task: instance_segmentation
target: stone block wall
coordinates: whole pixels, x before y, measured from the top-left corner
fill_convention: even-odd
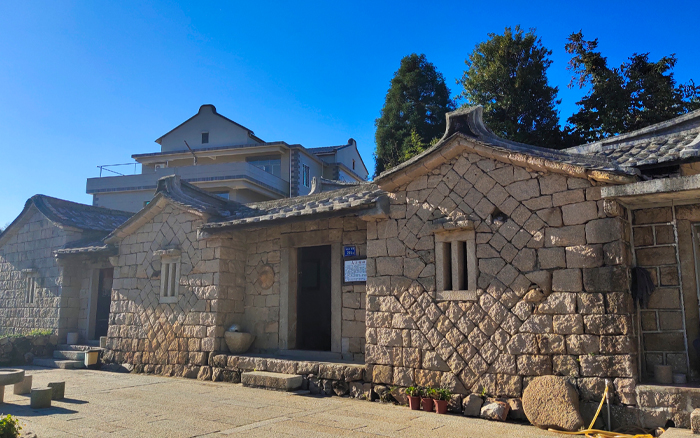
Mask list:
[[[367,341],[366,358],[373,382],[402,386],[445,386],[458,393],[483,392],[492,396],[519,397],[531,377],[550,374],[569,376],[578,386],[584,399],[600,399],[606,377],[615,380],[618,400],[633,405],[637,367],[632,302],[629,290],[629,229],[624,212],[618,205],[600,200],[600,190],[585,179],[537,173],[472,154],[465,153],[390,193],[390,219],[368,224]],[[478,283],[474,301],[436,301],[434,232],[466,224],[475,231]]]
[[[58,335],[28,335],[26,336],[10,336],[0,337],[0,366],[7,366],[31,364],[34,357],[40,357],[51,356],[58,342]]]
[[[681,292],[673,212],[671,207],[637,210],[633,211],[633,240],[637,266],[643,267],[649,271],[656,289],[649,298],[648,308],[640,310],[641,335],[645,369],[648,377],[653,377],[654,364],[671,364],[676,372],[687,373],[686,346],[684,328],[683,297]]]
[[[34,210],[25,223],[0,249],[0,334],[21,334],[36,329],[54,329],[58,335],[65,336],[66,332],[76,328],[70,311],[64,311],[62,306],[69,304],[66,295],[76,280],[69,275],[65,276],[62,269],[53,257],[53,251],[67,243],[81,238],[81,233],[62,229],[48,221],[42,214]],[[27,276],[35,277],[36,283],[35,298],[33,303],[27,302]]]
[[[234,239],[245,239],[244,247],[246,252],[245,265],[245,277],[237,281],[243,283],[245,292],[242,312],[226,322],[240,324],[243,329],[257,335],[252,348],[257,352],[274,352],[280,349],[280,287],[282,267],[281,252],[285,241],[294,240],[293,250],[300,246],[312,246],[325,244],[329,241],[339,242],[343,245],[355,245],[359,255],[366,255],[366,223],[355,216],[297,222],[241,232]],[[344,358],[357,361],[363,361],[365,330],[364,319],[365,285],[346,285],[342,287],[341,343]],[[315,240],[319,235],[323,235],[323,242]]]
[[[219,313],[219,290],[222,279],[221,264],[222,241],[217,239],[208,240],[197,240],[197,227],[202,224],[203,218],[168,204],[164,209],[136,231],[121,240],[114,275],[107,348],[104,358],[108,362],[154,365],[203,365],[207,363],[209,353],[221,348],[223,333],[223,313]],[[161,262],[159,257],[153,252],[167,249],[179,249],[181,253],[179,288],[179,298],[176,303],[160,303],[160,284]]]

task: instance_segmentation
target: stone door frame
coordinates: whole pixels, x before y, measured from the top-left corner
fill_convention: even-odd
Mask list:
[[[279,350],[293,350],[296,345],[297,292],[298,282],[298,248],[327,245],[331,246],[331,352],[341,354],[342,350],[341,340],[342,320],[342,280],[341,263],[342,237],[331,238],[328,230],[319,230],[285,235],[281,236],[280,271],[280,305],[279,328]]]
[[[89,291],[87,307],[87,317],[86,340],[96,340],[95,335],[97,311],[97,303],[99,291],[99,274],[102,269],[115,269],[110,263],[98,263],[90,266],[89,283],[88,289]]]

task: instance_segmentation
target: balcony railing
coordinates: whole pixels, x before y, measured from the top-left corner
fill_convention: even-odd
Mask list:
[[[282,179],[246,162],[232,162],[219,164],[163,168],[132,175],[107,175],[107,166],[102,166],[101,172],[105,172],[100,177],[87,179],[87,194],[94,194],[102,193],[147,190],[155,190],[158,179],[170,175],[179,174],[183,181],[193,183],[218,181],[245,180],[283,196],[289,196],[289,182]],[[111,169],[109,170],[115,173],[120,171]]]

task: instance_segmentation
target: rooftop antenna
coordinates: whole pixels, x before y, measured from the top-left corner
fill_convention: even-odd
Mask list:
[[[194,158],[194,165],[197,165],[198,160],[196,155],[195,154],[193,150],[189,145],[186,140],[183,140],[189,150],[190,151]]]

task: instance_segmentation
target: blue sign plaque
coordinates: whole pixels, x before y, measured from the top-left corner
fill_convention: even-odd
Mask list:
[[[349,257],[356,256],[356,247],[354,246],[344,246],[344,255],[345,257]]]

